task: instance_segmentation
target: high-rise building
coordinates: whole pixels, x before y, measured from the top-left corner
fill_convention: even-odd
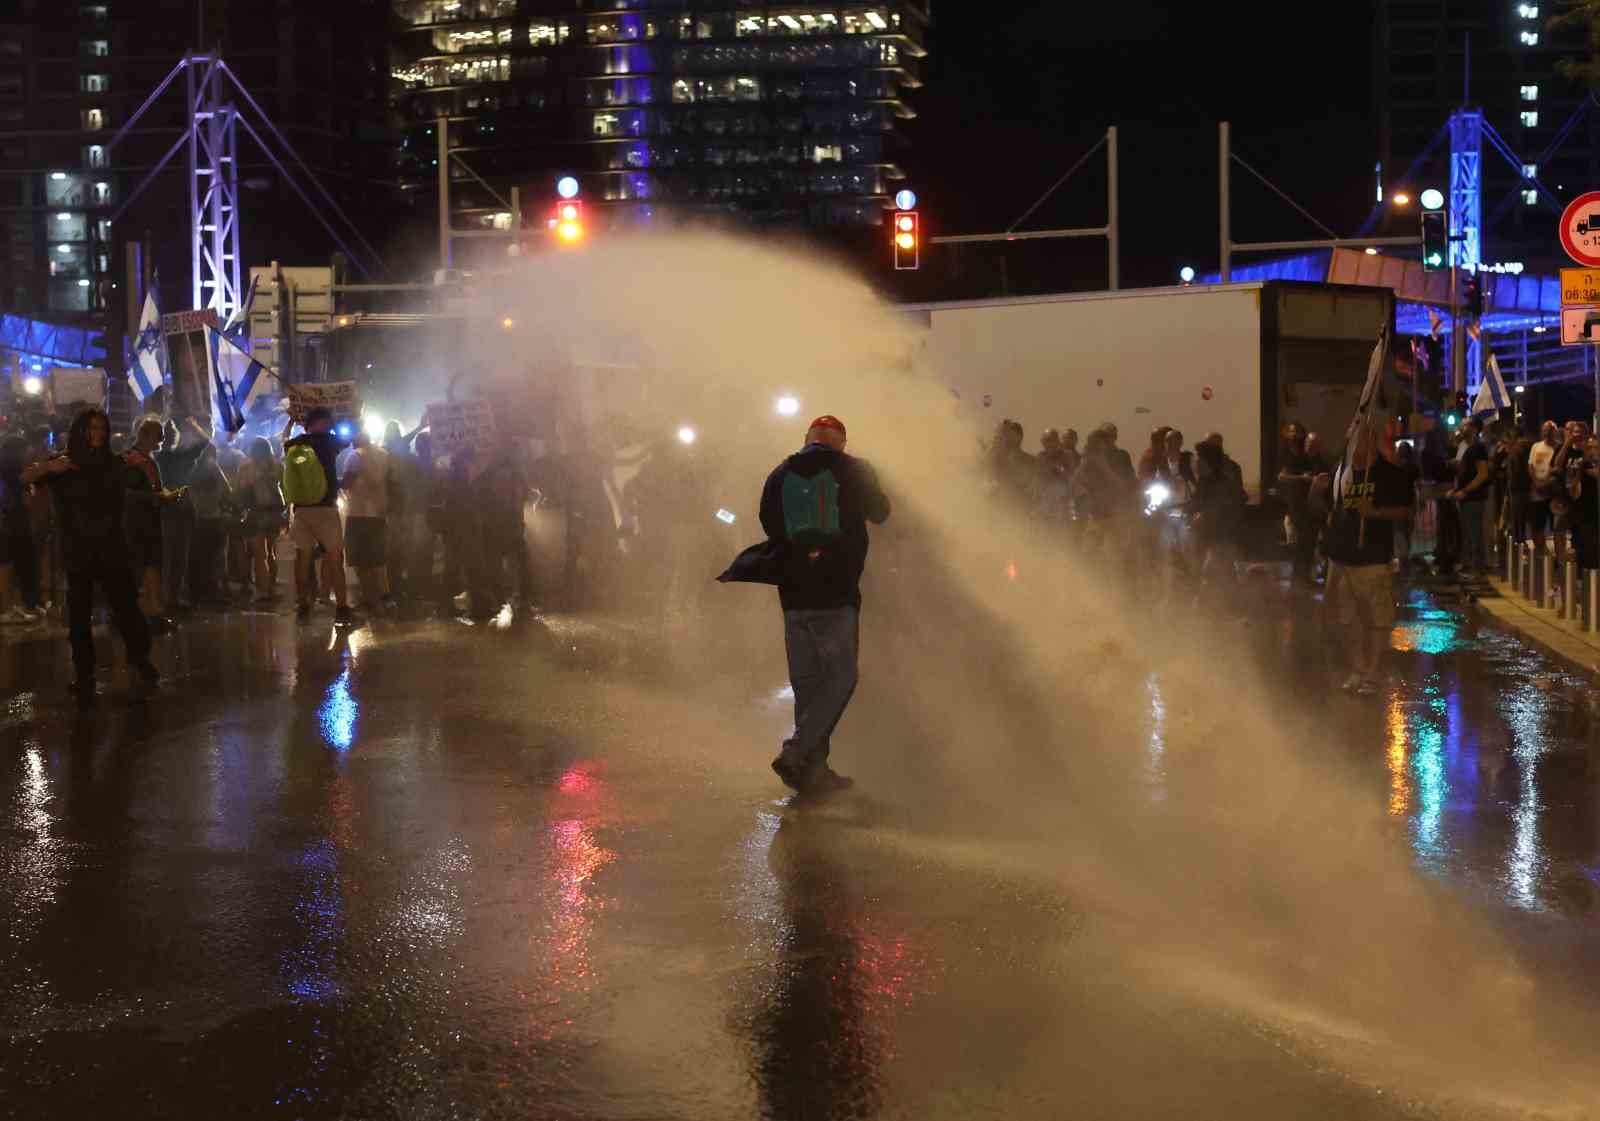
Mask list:
[[[1485,122],[1504,140],[1512,160],[1486,135],[1482,161],[1482,217],[1485,263],[1517,260],[1548,271],[1561,256],[1555,235],[1556,212],[1536,184],[1542,184],[1560,204],[1585,190],[1600,187],[1600,110],[1588,104],[1588,87],[1559,73],[1559,61],[1582,58],[1588,47],[1582,29],[1550,22],[1563,8],[1554,0],[1380,0],[1375,30],[1375,85],[1383,179],[1394,186],[1448,188],[1449,136],[1419,172],[1420,183],[1400,183],[1405,172],[1457,108],[1482,108]]]
[[[186,308],[190,302],[189,182],[186,155],[181,149],[126,210],[131,195],[182,133],[188,121],[183,78],[175,81],[114,150],[109,142],[198,41],[216,49],[342,207],[371,215],[388,192],[389,140],[385,104],[388,0],[207,0],[203,3],[155,3],[150,0],[0,0],[0,312],[45,323],[122,334],[127,310],[123,246],[140,241],[160,273],[166,309]],[[284,177],[242,133],[238,153],[244,262],[327,260],[333,244]]]
[[[420,215],[432,212],[437,200],[438,117],[448,118],[452,222],[458,230],[481,231],[510,226],[509,187],[522,188],[524,214],[538,223],[544,204],[554,205],[556,177],[571,173],[582,183],[586,220],[599,226],[657,221],[673,214],[726,213],[742,221],[812,227],[878,225],[899,170],[897,122],[914,115],[906,93],[916,88],[929,12],[926,2],[760,4],[685,0],[394,0],[397,27],[392,56],[393,103],[400,131],[397,177]],[[458,241],[456,257],[469,257],[493,241]]]

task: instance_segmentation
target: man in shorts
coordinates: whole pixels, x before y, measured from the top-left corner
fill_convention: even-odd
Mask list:
[[[312,571],[315,550],[320,546],[324,553],[323,577],[333,590],[336,604],[335,626],[352,626],[355,620],[349,606],[345,571],[343,534],[337,500],[339,489],[337,465],[338,454],[349,445],[333,433],[335,418],[331,410],[319,406],[306,413],[304,434],[285,441],[285,448],[308,446],[315,452],[327,483],[325,494],[318,503],[290,506],[290,536],[296,551],[295,570],[298,607],[296,617],[302,621],[309,619],[312,609]]]
[[[389,583],[387,554],[390,470],[389,454],[362,431],[356,435],[354,446],[340,457],[340,487],[346,498],[345,542],[350,566],[355,569],[361,590],[363,609],[369,612],[396,606]]]
[[[1391,449],[1380,449],[1378,437],[1370,426],[1362,426],[1357,433],[1351,468],[1341,468],[1334,485],[1334,504],[1322,546],[1330,564],[1324,601],[1329,624],[1346,628],[1345,647],[1351,669],[1341,688],[1366,695],[1376,693],[1379,661],[1396,617],[1391,568],[1395,525],[1410,518],[1415,501],[1409,476],[1390,461]]]

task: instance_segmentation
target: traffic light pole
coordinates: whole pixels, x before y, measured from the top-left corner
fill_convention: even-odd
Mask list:
[[[1103,137],[1088,151],[1004,232],[991,234],[947,235],[928,239],[930,245],[952,245],[1015,241],[1096,237],[1106,237],[1108,254],[1108,290],[1115,291],[1120,287],[1120,224],[1118,200],[1119,189],[1117,128],[1111,125]],[[1017,228],[1025,221],[1103,146],[1107,147],[1108,223],[1101,227],[1054,229],[1017,232]]]

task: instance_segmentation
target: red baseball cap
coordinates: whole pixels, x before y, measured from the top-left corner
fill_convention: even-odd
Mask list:
[[[842,436],[847,435],[845,425],[835,416],[829,414],[816,417],[808,427],[808,431],[820,428],[838,431]]]

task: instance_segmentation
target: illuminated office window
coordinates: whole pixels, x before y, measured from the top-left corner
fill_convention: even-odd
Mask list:
[[[1539,87],[1536,85],[1524,85],[1520,86],[1520,95],[1522,100],[1531,102],[1537,100],[1539,96]]]
[[[1520,115],[1520,119],[1522,126],[1530,128],[1537,127],[1539,123],[1539,115],[1537,111],[1522,111]]]
[[[1523,176],[1528,179],[1537,179],[1538,169],[1538,164],[1522,164],[1522,170]]]
[[[1524,45],[1529,46],[1536,46],[1539,42],[1539,36],[1537,32],[1522,31],[1519,35],[1520,42]]]
[[[1525,189],[1521,192],[1523,204],[1531,206],[1537,204],[1538,200],[1538,194],[1537,190],[1531,189]]]

